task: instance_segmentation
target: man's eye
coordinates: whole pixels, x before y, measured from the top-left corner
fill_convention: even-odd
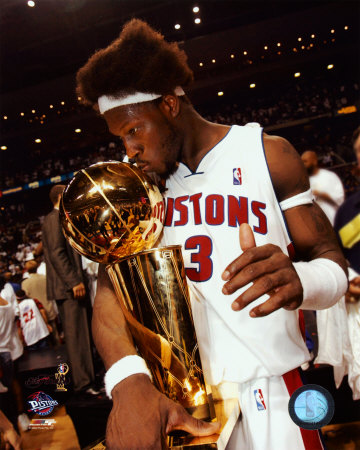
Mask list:
[[[136,133],[138,129],[135,127],[133,128],[131,128],[128,133],[128,134],[133,136],[134,134],[135,136],[135,132]]]

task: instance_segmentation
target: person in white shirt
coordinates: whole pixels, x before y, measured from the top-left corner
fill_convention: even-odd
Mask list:
[[[42,304],[37,299],[26,298],[26,294],[23,290],[19,290],[16,294],[19,305],[19,317],[22,334],[25,344],[29,350],[35,350],[45,348],[48,346],[47,338],[52,330],[51,326],[49,325],[45,310]]]
[[[338,176],[333,172],[319,167],[318,159],[316,153],[313,151],[306,151],[300,156],[309,175],[310,185],[311,188],[316,201],[328,218],[331,224],[334,225],[335,216],[338,209],[345,199],[345,194],[342,182]]]

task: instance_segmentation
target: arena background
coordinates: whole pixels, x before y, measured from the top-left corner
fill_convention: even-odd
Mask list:
[[[75,92],[75,73],[95,50],[104,47],[119,34],[122,24],[132,17],[144,19],[163,33],[168,40],[177,41],[186,52],[196,80],[188,95],[200,113],[210,120],[225,124],[257,122],[269,133],[286,137],[300,153],[309,149],[317,151],[323,166],[335,171],[341,177],[348,195],[358,189],[359,183],[351,141],[352,132],[360,124],[359,79],[360,38],[359,33],[360,1],[256,1],[98,0],[1,0],[1,42],[0,233],[0,273],[12,266],[21,274],[24,256],[17,258],[18,246],[33,249],[40,240],[42,217],[52,209],[48,197],[51,185],[70,179],[75,171],[99,161],[120,160],[125,152],[119,139],[109,134],[104,121],[92,111],[81,106]],[[328,435],[329,448],[360,448],[360,430],[353,423],[360,421],[359,402],[353,402],[345,379],[339,391],[335,390],[331,367],[314,367],[308,372],[309,380],[327,387],[335,397],[336,409],[332,424],[349,424],[351,431],[334,431]],[[63,401],[72,419],[82,448],[104,435],[106,419],[111,404],[103,397],[76,403],[69,394]],[[26,360],[23,367],[23,380],[28,379],[29,373],[57,363],[54,349],[44,359]],[[79,448],[72,444],[60,448]],[[57,356],[67,358],[60,350]],[[312,330],[316,339],[316,325]],[[347,438],[352,446],[346,447]]]

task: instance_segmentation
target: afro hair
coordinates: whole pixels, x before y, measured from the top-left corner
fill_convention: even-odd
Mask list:
[[[81,98],[82,103],[96,107],[98,98],[103,95],[126,95],[141,92],[152,93],[163,95],[174,91],[175,87],[179,86],[186,87],[193,81],[193,73],[187,63],[187,57],[184,51],[178,48],[178,44],[165,41],[164,36],[154,30],[146,23],[138,19],[132,19],[124,25],[119,37],[106,48],[95,52],[77,74],[77,93]]]

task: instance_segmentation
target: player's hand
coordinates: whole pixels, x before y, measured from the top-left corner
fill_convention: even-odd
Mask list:
[[[242,224],[240,227],[240,244],[243,254],[236,259],[227,267],[222,275],[223,280],[227,281],[222,289],[225,295],[232,294],[252,281],[254,284],[241,294],[232,304],[232,310],[239,311],[261,296],[266,293],[271,296],[268,300],[252,309],[249,313],[251,317],[258,317],[265,316],[281,308],[293,310],[301,305],[303,298],[303,289],[299,278],[295,270],[289,257],[283,253],[281,249],[277,246],[272,244],[266,244],[257,248],[252,230],[248,224]]]
[[[148,376],[143,374],[138,374],[127,378],[117,385],[112,391],[113,405],[107,424],[106,437],[106,447],[112,450],[125,449],[144,449],[151,450],[167,448],[166,441],[166,434],[174,430],[183,430],[198,436],[206,436],[219,432],[220,423],[208,423],[192,418],[183,407],[175,403],[157,390],[152,384]]]
[[[47,328],[50,334],[51,333],[53,332],[53,329],[51,325],[47,324]]]
[[[82,282],[72,288],[74,297],[76,299],[81,299],[85,297],[86,292],[84,284]]]
[[[5,431],[3,435],[5,444],[5,450],[15,449],[16,450],[21,450],[21,439],[19,435],[12,426]]]
[[[349,284],[349,288],[345,295],[346,301],[348,303],[355,303],[360,300],[360,276],[359,276],[351,280]]]

